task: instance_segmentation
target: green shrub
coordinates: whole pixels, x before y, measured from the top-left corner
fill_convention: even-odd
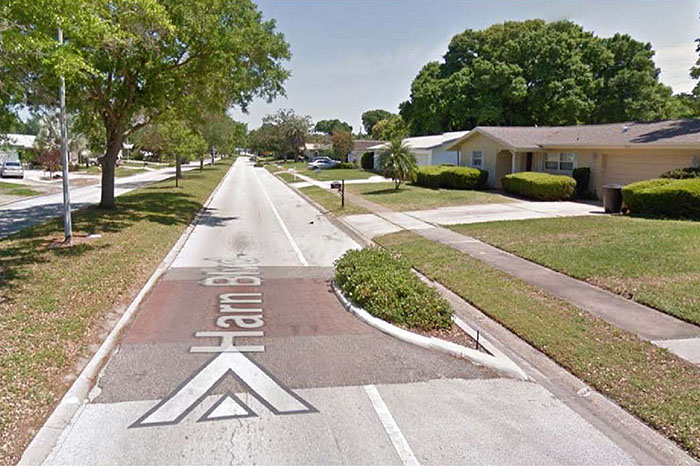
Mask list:
[[[685,179],[700,178],[700,167],[689,167],[687,168],[681,168],[668,171],[660,175],[660,178],[677,179]]]
[[[575,193],[577,197],[582,197],[586,195],[589,191],[589,187],[591,171],[589,167],[580,167],[573,170],[572,176],[576,182]]]
[[[349,250],[335,262],[335,282],[351,301],[374,316],[399,325],[425,330],[450,328],[451,324],[452,309],[447,301],[434,289],[425,284],[412,272],[409,264],[404,260],[395,256],[391,252],[378,248],[368,248],[360,250]]]
[[[354,164],[351,162],[340,162],[333,165],[332,169],[352,169],[356,168]]]
[[[571,177],[564,175],[554,175],[546,173],[532,172],[522,172],[507,175],[501,179],[502,186],[505,191],[521,196],[538,200],[561,200],[570,198],[574,192],[576,185],[576,181]]]
[[[361,168],[365,170],[373,170],[374,168],[374,153],[372,152],[366,152],[362,154],[361,159]]]
[[[663,216],[674,218],[685,218],[700,219],[700,178],[682,179],[663,178],[633,183],[622,188],[623,201],[631,213],[641,215]]]
[[[482,189],[486,186],[489,172],[473,168],[448,166],[425,166],[419,167],[417,171],[415,184],[421,186],[436,189],[442,188],[447,189],[469,190]]]

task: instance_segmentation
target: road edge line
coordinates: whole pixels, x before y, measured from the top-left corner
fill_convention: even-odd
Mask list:
[[[492,355],[444,340],[434,337],[428,337],[403,329],[371,315],[365,310],[351,303],[333,280],[332,282],[333,290],[343,306],[362,321],[382,332],[400,340],[417,346],[438,351],[456,357],[468,360],[473,363],[493,370],[508,377],[525,381],[531,380],[523,371],[508,359],[503,360]]]
[[[231,174],[234,168],[235,161],[224,175],[185,230],[130,304],[77,378],[62,398],[22,454],[17,465],[36,465],[43,464],[52,452],[65,428],[69,426],[75,415],[88,399],[94,383],[98,380],[102,369],[112,356],[120,341],[121,334],[130,323],[143,299],[173,262],[191,234],[222,185]]]

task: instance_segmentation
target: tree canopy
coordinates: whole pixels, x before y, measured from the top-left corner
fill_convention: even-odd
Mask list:
[[[388,118],[381,120],[375,124],[372,130],[371,135],[373,139],[388,141],[397,139],[400,140],[409,136],[408,128],[402,117],[399,115],[393,115]]]
[[[282,109],[273,114],[267,115],[263,118],[261,127],[250,132],[249,139],[249,144],[252,150],[259,154],[266,153],[271,153],[277,156],[282,156],[285,160],[290,156],[297,157],[302,152],[311,128],[311,117],[307,115],[298,115],[291,109]]]
[[[332,135],[336,131],[352,132],[352,126],[347,123],[337,119],[327,119],[325,120],[321,120],[316,123],[314,127],[314,131]]]
[[[339,159],[346,163],[348,154],[354,149],[354,138],[351,132],[347,131],[339,130],[332,133],[332,150],[336,159]]]
[[[100,122],[104,129],[106,154],[103,160],[102,207],[114,206],[114,163],[125,139],[160,115],[173,111],[190,122],[203,109],[221,112],[233,106],[246,107],[255,96],[270,100],[284,92],[282,85],[289,75],[281,63],[290,57],[289,47],[282,34],[276,31],[274,20],[264,20],[262,14],[251,0],[190,0],[186,2],[159,0],[8,0],[2,2],[3,80],[8,79],[2,95],[24,105],[54,105],[59,75],[65,75],[68,108]],[[64,45],[57,44],[55,31],[62,26],[66,40]]]
[[[442,62],[428,62],[413,80],[409,100],[401,104],[400,113],[406,122],[412,135],[432,134],[453,130],[469,129],[477,125],[558,125],[615,122],[633,120],[644,121],[676,117],[679,106],[674,100],[671,89],[659,82],[659,71],[653,60],[654,52],[649,43],[640,42],[625,34],[617,34],[608,38],[601,38],[570,21],[546,22],[542,20],[510,21],[481,30],[468,29],[452,38]]]
[[[379,109],[365,111],[362,115],[362,123],[367,134],[372,134],[372,130],[375,125],[381,120],[390,119],[394,114],[388,111]]]

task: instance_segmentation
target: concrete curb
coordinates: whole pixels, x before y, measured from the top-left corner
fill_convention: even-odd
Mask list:
[[[18,465],[40,465],[48,458],[64,430],[70,423],[77,412],[89,398],[90,392],[94,384],[98,380],[102,369],[110,359],[120,340],[122,334],[133,318],[142,300],[147,296],[151,289],[173,262],[198,223],[217,192],[232,172],[233,164],[217,185],[178,240],[130,304],[112,330],[58,404],[23,453]]]
[[[444,340],[437,338],[424,336],[402,329],[371,315],[363,309],[353,305],[337,286],[335,282],[331,282],[334,292],[345,308],[366,323],[380,331],[405,342],[421,347],[445,353],[460,358],[466,359],[475,364],[489,368],[509,377],[522,380],[530,380],[524,372],[507,359],[503,359]]]

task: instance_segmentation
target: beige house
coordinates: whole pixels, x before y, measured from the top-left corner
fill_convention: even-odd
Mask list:
[[[491,187],[500,188],[500,180],[506,174],[525,171],[535,171],[570,175],[576,167],[589,167],[591,171],[590,189],[594,190],[600,195],[602,186],[606,184],[625,184],[657,177],[666,170],[700,165],[700,119],[655,122],[651,123],[626,123],[553,127],[495,127],[479,126],[453,143],[448,149],[459,151],[460,165],[488,170],[489,175],[488,182]]]

